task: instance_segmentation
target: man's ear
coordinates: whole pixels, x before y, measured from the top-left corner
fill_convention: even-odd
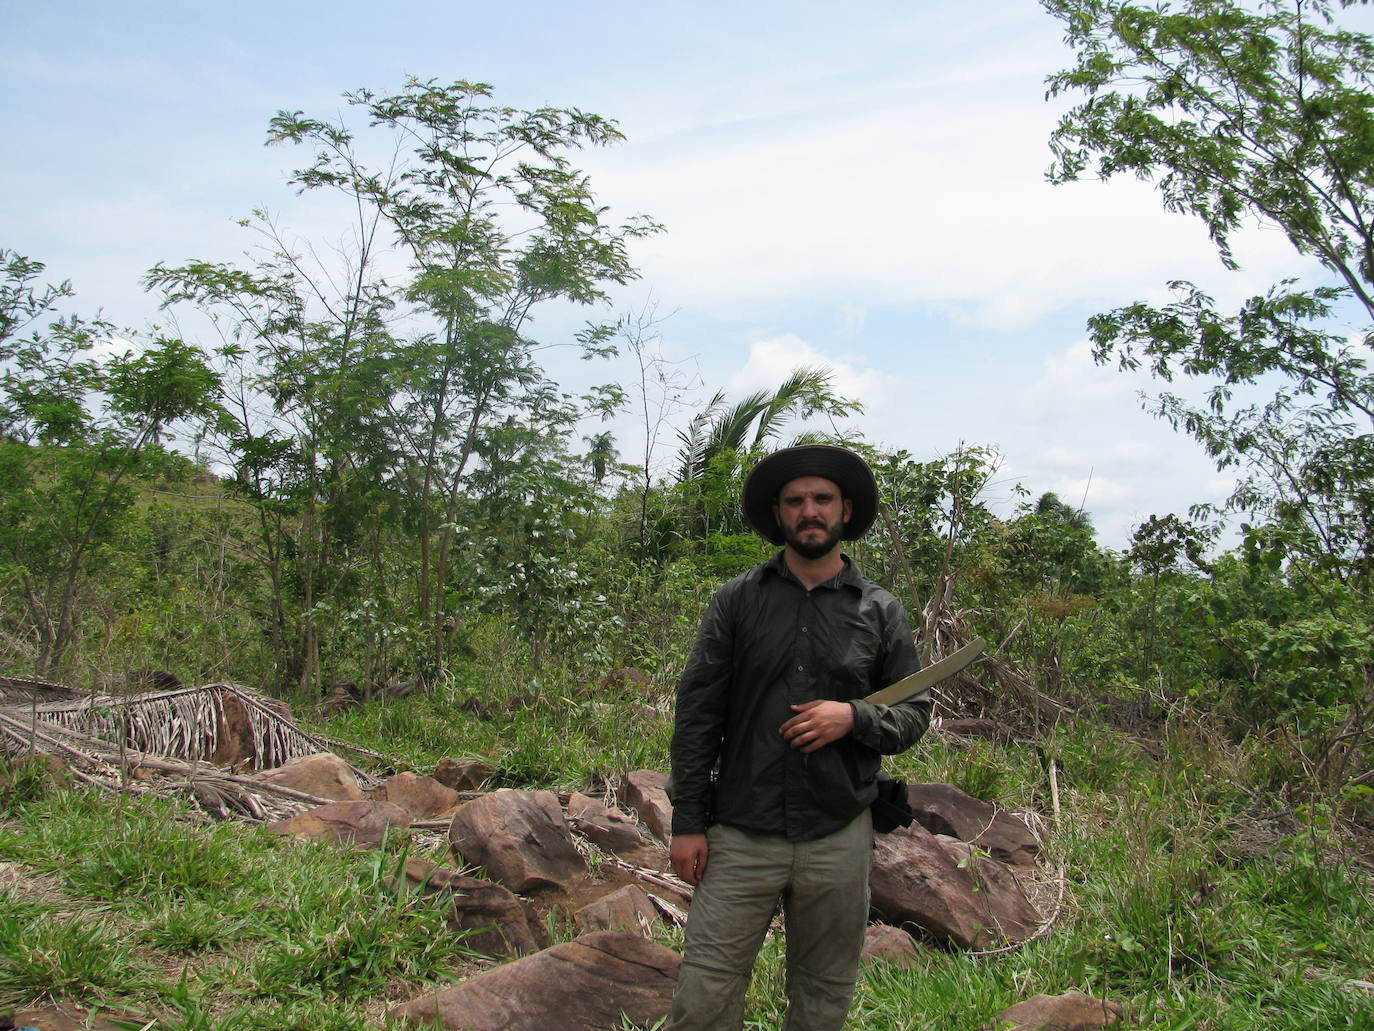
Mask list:
[[[847,523],[852,517],[852,513],[853,505],[852,500],[844,497],[842,505],[842,512],[843,520]]]
[[[775,522],[778,526],[782,526],[780,515],[780,507],[776,502],[772,506],[772,512]]]

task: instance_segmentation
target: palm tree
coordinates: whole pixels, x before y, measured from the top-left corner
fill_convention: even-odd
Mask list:
[[[1056,521],[1077,530],[1085,530],[1092,534],[1094,530],[1091,518],[1081,507],[1076,509],[1064,502],[1054,492],[1047,492],[1039,498],[1035,508],[1035,515],[1050,517]]]
[[[714,520],[724,516],[727,521],[734,510],[734,489],[707,496],[711,485],[722,481],[732,489],[749,455],[760,450],[780,433],[782,427],[790,418],[823,414],[843,416],[863,410],[859,402],[837,396],[832,390],[830,370],[798,367],[774,392],[758,391],[729,406],[724,392],[718,392],[679,435],[680,442],[678,482],[692,499],[688,514],[688,532],[693,536],[705,536]]]
[[[594,482],[597,486],[601,485],[610,467],[618,457],[618,451],[615,447],[613,434],[608,431],[583,438],[588,445],[586,459],[590,465]]]

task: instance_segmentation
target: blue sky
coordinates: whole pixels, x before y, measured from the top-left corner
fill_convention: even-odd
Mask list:
[[[119,324],[139,327],[158,316],[138,280],[155,261],[233,260],[249,243],[234,221],[263,206],[306,228],[312,215],[282,182],[297,155],[262,145],[268,120],[279,108],[331,115],[347,88],[396,89],[408,77],[489,81],[502,104],[574,106],[617,119],[628,141],[582,157],[600,198],[618,214],[649,213],[668,229],[634,251],[644,278],[615,299],[619,311],[658,303],[664,351],[701,383],[695,399],[771,386],[799,363],[829,365],[839,386],[868,409],[850,425],[873,441],[927,459],[966,443],[997,445],[1004,457],[994,499],[1009,506],[1013,482],[1085,505],[1108,545],[1121,548],[1144,517],[1223,497],[1229,486],[1192,444],[1141,411],[1135,395],[1151,383],[1091,364],[1083,326],[1093,312],[1144,298],[1160,299],[1167,279],[1194,278],[1224,301],[1309,270],[1276,232],[1257,227],[1242,240],[1242,273],[1224,274],[1199,226],[1162,212],[1148,185],[1131,182],[1050,187],[1043,178],[1057,108],[1044,100],[1044,77],[1069,63],[1057,24],[1029,0],[985,0],[967,11],[935,3],[780,4],[409,4],[390,10],[364,3],[37,4],[0,0],[3,161],[0,244],[47,263],[51,277],[72,279],[83,311],[100,307]],[[550,351],[550,372],[569,384],[629,376],[628,364],[592,370]],[[554,316],[535,328],[556,340],[569,326]],[[631,426],[618,426],[624,459],[635,460]]]

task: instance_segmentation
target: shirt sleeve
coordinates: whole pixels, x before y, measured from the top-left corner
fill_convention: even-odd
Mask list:
[[[901,702],[891,705],[876,705],[859,698],[850,701],[856,715],[852,735],[860,743],[882,754],[897,754],[913,746],[928,729],[933,706],[930,690],[926,689]],[[889,598],[883,608],[883,640],[877,687],[887,686],[920,669],[922,665],[909,624],[900,604],[895,598]]]
[[[734,627],[728,613],[730,599],[723,589],[714,596],[701,623],[687,663],[678,685],[674,727],[670,751],[671,770],[672,834],[704,833],[708,825],[712,790],[711,777],[721,750],[728,708],[728,694],[734,659]]]

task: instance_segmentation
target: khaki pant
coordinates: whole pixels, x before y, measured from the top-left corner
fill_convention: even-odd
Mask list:
[[[843,1027],[853,993],[869,907],[868,880],[872,857],[872,825],[866,810],[846,828],[816,841],[790,842],[780,836],[752,834],[720,824],[708,830],[707,870],[692,900],[685,932],[684,955],[668,1028],[672,1031],[730,1031],[742,1026],[745,996],[755,960],[778,902],[782,901],[786,932],[787,1015],[782,1031],[835,1031]]]

